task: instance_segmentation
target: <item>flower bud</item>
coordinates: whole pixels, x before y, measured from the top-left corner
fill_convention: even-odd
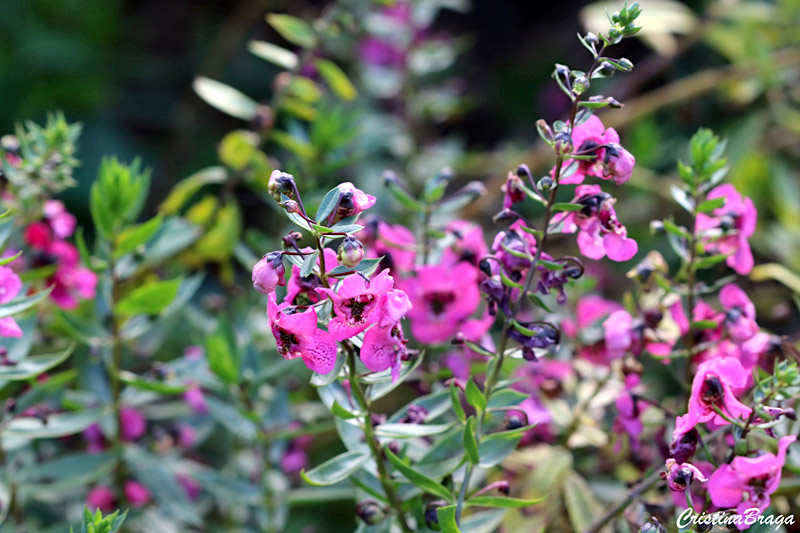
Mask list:
[[[621,58],[617,60],[616,59],[617,67],[617,68],[625,72],[632,70],[634,65],[633,64],[629,59],[625,58]]]
[[[536,125],[537,131],[542,139],[549,144],[552,142],[554,134],[550,127],[544,119],[540,119],[535,123]]]
[[[364,250],[360,241],[356,238],[352,236],[346,236],[343,240],[338,249],[337,258],[340,264],[349,268],[354,268],[361,262],[364,256]]]
[[[662,221],[656,220],[650,221],[650,233],[653,235],[663,235],[665,232],[664,226]]]
[[[573,81],[573,85],[572,92],[576,95],[580,95],[584,93],[589,87],[590,83],[588,78],[584,75],[578,75]]]
[[[282,172],[278,170],[274,170],[270,176],[268,184],[268,190],[277,203],[281,201],[281,194],[291,197],[294,193],[296,187],[294,177],[290,174]]]
[[[368,525],[375,525],[381,522],[385,517],[385,513],[382,507],[376,502],[372,500],[365,500],[358,502],[355,508],[355,512],[358,518]]]
[[[665,527],[661,524],[657,518],[652,517],[639,529],[639,533],[666,533],[667,531]]]
[[[439,508],[447,506],[447,502],[443,500],[437,500],[427,504],[425,510],[424,517],[426,525],[428,528],[434,531],[440,531],[441,527],[439,523],[437,511]]]
[[[553,179],[548,176],[543,176],[539,181],[536,186],[542,191],[549,191],[553,187],[554,183]]]
[[[285,209],[287,213],[301,213],[298,204],[293,200],[287,200],[279,203],[279,205]]]
[[[277,251],[268,253],[257,262],[252,271],[252,278],[254,289],[262,294],[269,294],[273,292],[277,286],[285,286],[286,282],[285,277],[285,268],[283,264],[283,253]]]
[[[553,147],[557,155],[561,155],[563,156],[571,154],[573,150],[573,144],[571,136],[568,131],[562,131],[555,136],[554,141]]]
[[[258,131],[263,131],[271,129],[273,127],[275,120],[275,115],[272,109],[266,105],[259,105],[256,110],[256,114],[253,120],[253,127]]]
[[[514,430],[523,427],[523,423],[520,417],[516,416],[510,416],[506,424],[506,430]]]
[[[597,45],[601,42],[600,41],[599,37],[595,34],[591,32],[589,32],[584,36],[584,40],[587,44],[592,45]]]

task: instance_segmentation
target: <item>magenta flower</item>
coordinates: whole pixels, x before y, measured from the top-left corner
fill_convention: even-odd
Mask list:
[[[469,263],[461,262],[454,267],[449,268],[438,265],[424,266],[417,269],[416,276],[405,281],[404,287],[413,305],[408,317],[411,321],[411,331],[420,342],[436,344],[449,340],[459,330],[461,323],[477,310],[481,298],[478,286],[478,270]]]
[[[278,353],[285,359],[292,359],[301,357],[308,368],[320,374],[327,374],[332,370],[335,364],[337,351],[336,343],[331,334],[317,327],[317,316],[316,309],[312,308],[302,312],[290,306],[287,301],[277,305],[275,293],[271,293],[268,300],[267,311],[272,332],[277,344]]]
[[[309,276],[301,277],[301,270],[297,265],[292,265],[291,274],[288,283],[285,301],[293,305],[308,305],[317,303],[322,298],[316,289],[322,286],[322,282],[318,276],[312,272]],[[339,266],[337,254],[333,249],[325,248],[324,253],[326,270],[331,270]],[[309,247],[301,249],[301,251],[307,253],[313,252]],[[317,265],[320,266],[320,260],[317,256]]]
[[[358,233],[359,238],[367,249],[366,257],[371,258],[385,257],[383,263],[394,273],[411,271],[415,265],[417,245],[413,232],[402,225],[391,225],[382,220],[372,218],[368,223],[365,228]]]
[[[609,359],[617,359],[623,357],[631,347],[633,343],[634,334],[633,330],[634,326],[634,322],[632,317],[626,310],[618,310],[613,313],[603,322],[605,346]]]
[[[407,352],[406,347],[407,342],[400,324],[401,319],[413,308],[406,293],[398,289],[393,289],[386,293],[377,314],[377,323],[365,333],[360,353],[360,358],[367,368],[374,372],[382,371],[390,368],[393,382],[399,377],[400,363]]]
[[[98,509],[105,513],[114,511],[116,498],[112,489],[105,486],[99,486],[91,489],[87,495],[86,504],[89,509],[93,511]]]
[[[141,412],[134,408],[130,407],[122,407],[120,414],[120,424],[121,422],[120,435],[122,440],[128,442],[132,442],[137,440],[143,436],[146,432],[146,421]]]
[[[730,464],[723,464],[712,474],[708,483],[708,489],[713,505],[723,509],[730,509],[735,508],[738,514],[742,515],[749,509],[758,508],[761,514],[770,504],[770,495],[778,488],[788,446],[796,440],[796,436],[786,436],[780,439],[778,446],[778,456],[768,452],[755,458],[742,456],[735,457]],[[740,530],[747,529],[750,524],[737,524]]]
[[[4,304],[8,303],[18,295],[22,288],[22,282],[18,275],[11,269],[5,266],[0,266],[0,304]],[[12,337],[17,338],[21,337],[23,333],[20,327],[12,317],[0,318],[0,337]]]
[[[123,487],[123,491],[126,499],[130,506],[135,508],[144,506],[151,501],[151,494],[147,487],[137,481],[131,480],[126,480]]]
[[[87,451],[90,453],[100,453],[106,448],[106,440],[104,435],[98,424],[94,423],[84,430],[83,435],[87,442]]]
[[[53,241],[53,236],[51,228],[46,222],[39,221],[29,224],[25,229],[25,233],[24,238],[26,243],[34,249],[42,251],[47,251],[50,247]]]
[[[597,185],[581,185],[576,188],[574,202],[583,206],[581,210],[567,213],[562,218],[565,232],[571,233],[579,231],[577,239],[578,245],[582,254],[591,259],[600,259],[606,256],[615,261],[626,261],[632,258],[639,250],[636,241],[627,237],[627,230],[618,220],[613,205],[616,200],[606,193]]]
[[[561,178],[560,183],[565,184],[581,184],[587,176],[593,176],[606,180],[612,178],[618,185],[624,183],[630,179],[635,162],[634,156],[619,145],[619,136],[613,128],[606,129],[599,118],[593,115],[586,121],[574,127],[571,136],[575,154],[595,156],[590,159],[576,160],[577,170],[571,175]]]
[[[617,410],[617,416],[614,420],[613,425],[614,432],[618,434],[626,433],[629,437],[632,450],[637,451],[640,445],[639,438],[644,430],[644,426],[640,416],[648,409],[648,405],[642,405],[636,396],[627,390],[619,395],[615,403]]]
[[[255,290],[262,294],[269,294],[275,291],[276,287],[286,285],[285,272],[285,268],[283,262],[283,254],[280,252],[270,252],[262,257],[254,266],[252,270],[252,280]]]
[[[721,290],[719,295],[719,299],[726,312],[723,323],[732,339],[737,342],[741,343],[751,338],[758,332],[759,328],[755,320],[756,314],[754,305],[743,290],[734,284],[731,283],[724,286]]]
[[[488,248],[485,241],[483,231],[481,227],[475,223],[464,220],[454,220],[445,226],[445,231],[449,234],[453,236],[454,240],[453,244],[444,250],[442,258],[441,264],[446,265],[453,265],[462,261],[470,263],[477,266],[481,259],[488,255]]]
[[[57,305],[63,309],[70,310],[76,308],[80,299],[93,299],[96,293],[97,275],[89,269],[81,267],[79,263],[79,253],[73,245],[65,241],[55,241],[50,248],[50,253],[55,259],[57,270],[51,280],[54,286],[50,296]]]
[[[201,487],[199,483],[193,478],[187,475],[183,474],[177,474],[176,479],[183,489],[187,497],[191,501],[196,501],[201,491]]]
[[[47,200],[43,207],[43,214],[54,234],[57,239],[64,239],[69,237],[74,233],[77,223],[75,216],[69,213],[62,202],[55,200]]]
[[[699,468],[689,463],[678,463],[673,457],[666,460],[666,471],[661,475],[667,480],[669,489],[674,492],[679,492],[683,493],[690,486],[692,481],[696,479],[701,482],[709,481]]]
[[[679,417],[676,422],[676,434],[684,434],[699,423],[710,422],[715,425],[724,425],[729,423],[716,412],[715,408],[726,414],[726,416],[734,419],[748,417],[752,410],[737,399],[734,389],[740,389],[746,386],[750,375],[736,358],[716,358],[704,362],[700,364],[693,380],[688,409],[688,413]]]
[[[203,391],[197,384],[190,384],[189,386],[183,394],[184,401],[191,407],[193,411],[199,414],[204,414],[208,412],[208,410]]]
[[[752,270],[754,262],[748,239],[754,234],[757,222],[757,211],[751,199],[740,195],[732,184],[722,184],[709,192],[706,199],[725,198],[725,204],[713,211],[710,215],[701,213],[697,215],[696,229],[707,253],[732,254],[725,260],[728,266],[741,275],[746,275]],[[722,236],[710,236],[709,233],[721,232]]]
[[[523,202],[525,200],[526,196],[524,189],[524,183],[520,177],[514,172],[509,172],[508,174],[506,183],[500,188],[504,194],[503,207],[505,209],[511,209],[514,204]]]
[[[328,324],[328,330],[335,340],[340,341],[351,338],[377,322],[384,303],[384,296],[393,289],[394,279],[388,274],[390,270],[386,269],[369,281],[357,274],[352,274],[346,277],[336,291],[323,287],[316,289],[319,293],[324,294],[331,298],[335,315]]]

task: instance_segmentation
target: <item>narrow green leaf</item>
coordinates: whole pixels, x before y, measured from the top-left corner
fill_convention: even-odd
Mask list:
[[[53,288],[52,286],[33,295],[7,303],[7,304],[0,305],[0,318],[5,318],[20,313],[29,309],[43,300],[49,295]]]
[[[293,44],[306,48],[311,48],[315,46],[316,42],[316,36],[314,30],[309,24],[302,20],[293,16],[284,14],[268,14],[266,18],[268,23],[285,39]]]
[[[118,258],[132,252],[149,241],[155,234],[161,226],[163,220],[160,216],[156,216],[148,221],[141,224],[135,225],[127,228],[120,233],[116,240],[116,245],[113,252],[113,257]]]
[[[486,400],[482,392],[474,382],[471,376],[466,383],[465,391],[467,402],[480,412],[486,409],[487,405]]]
[[[171,280],[161,281],[138,287],[126,295],[115,307],[114,312],[120,315],[147,314],[151,315],[159,313],[171,303],[177,295],[182,282],[181,278]]]
[[[455,385],[451,383],[450,388],[450,392],[452,405],[455,413],[460,422],[464,423],[466,420],[466,415],[460,400],[459,389]]]
[[[357,95],[357,90],[344,72],[334,63],[328,60],[322,59],[316,59],[315,64],[320,74],[334,93],[341,99],[349,101],[353,100]]]
[[[26,380],[37,376],[56,366],[68,358],[74,349],[76,344],[72,341],[66,348],[52,353],[28,357],[20,361],[13,365],[6,365],[0,366],[0,381]]]
[[[307,472],[305,470],[301,471],[301,476],[308,484],[316,486],[325,486],[337,483],[347,478],[369,460],[369,455],[356,451],[348,451],[329,460]]]
[[[428,493],[451,502],[454,500],[449,490],[438,482],[419,472],[407,464],[393,453],[387,446],[385,452],[386,456],[395,468],[401,473],[413,484]]]
[[[468,499],[465,505],[477,507],[514,508],[521,508],[539,504],[547,498],[545,497],[534,499],[523,499],[507,497],[481,496],[476,496]]]
[[[316,260],[319,254],[319,250],[315,250],[314,252],[306,256],[301,267],[300,276],[304,278],[309,276],[312,272],[314,267],[316,264]]]
[[[335,187],[328,191],[321,201],[319,206],[315,215],[315,220],[320,224],[325,224],[326,220],[336,207],[340,197],[341,193],[338,187]],[[342,231],[341,229],[336,231]]]
[[[581,210],[584,207],[580,204],[570,203],[554,203],[551,209],[555,212],[564,211],[572,212]]]
[[[296,67],[298,60],[297,55],[286,49],[265,41],[254,40],[249,42],[247,48],[253,54],[263,59],[288,70],[292,70]]]
[[[726,201],[725,197],[719,197],[703,202],[697,206],[697,211],[700,213],[707,213],[724,206]]]
[[[195,92],[205,101],[210,105],[223,112],[233,117],[248,121],[256,118],[258,103],[236,89],[217,81],[201,76],[194,80],[193,87]]]
[[[395,423],[384,423],[375,428],[376,435],[392,438],[407,438],[424,437],[436,435],[446,432],[452,428],[454,424],[417,424]]]
[[[479,454],[478,443],[475,436],[475,417],[470,417],[465,425],[463,433],[463,442],[467,457],[472,464],[475,465],[479,463]]]
[[[491,396],[488,403],[488,408],[495,408],[512,407],[518,405],[527,399],[529,395],[516,390],[508,388],[506,388],[499,390],[495,390]]]
[[[461,533],[456,520],[456,505],[450,505],[452,506],[441,507],[437,509],[438,526],[443,533]]]
[[[663,220],[664,229],[668,232],[680,237],[687,239],[689,239],[691,236],[686,230],[676,225],[675,223],[668,219]]]

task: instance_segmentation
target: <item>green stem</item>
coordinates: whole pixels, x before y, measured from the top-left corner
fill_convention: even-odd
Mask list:
[[[109,266],[111,282],[111,318],[110,331],[112,344],[111,351],[111,358],[107,366],[110,378],[112,406],[117,429],[113,437],[112,444],[117,456],[117,464],[114,478],[120,500],[124,504],[124,488],[125,475],[122,461],[123,445],[122,435],[123,427],[121,394],[122,386],[120,375],[123,364],[123,343],[121,333],[120,323],[115,313],[119,298],[119,292],[118,279],[116,275],[116,264],[112,247],[109,256]],[[116,241],[116,235],[111,241]]]

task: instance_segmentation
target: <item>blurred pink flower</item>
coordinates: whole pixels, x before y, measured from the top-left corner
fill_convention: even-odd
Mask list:
[[[752,270],[754,262],[748,239],[754,234],[757,222],[757,211],[751,199],[743,196],[730,184],[723,184],[711,190],[707,196],[708,200],[719,198],[725,198],[725,204],[709,214],[700,213],[697,215],[696,230],[700,235],[707,232],[723,230],[723,237],[716,237],[705,236],[700,239],[708,253],[731,254],[726,260],[727,265],[741,275],[746,275]],[[732,234],[728,235],[729,230],[734,230]]]
[[[125,498],[132,508],[141,507],[147,504],[151,499],[151,492],[142,484],[133,480],[126,480],[123,489],[125,496]]]
[[[22,288],[22,282],[19,276],[11,269],[5,266],[0,266],[0,304],[5,304],[11,301],[18,295]],[[13,317],[0,318],[0,337],[12,337],[17,338],[22,337],[23,333],[21,329]]]
[[[574,127],[572,134],[572,141],[575,153],[583,155],[594,155],[595,158],[576,160],[577,170],[571,175],[561,178],[560,184],[581,184],[588,175],[607,180],[611,178],[619,185],[624,183],[630,179],[635,162],[635,158],[619,144],[619,136],[613,128],[606,129],[598,117],[593,114],[588,120]],[[565,164],[569,164],[571,160],[567,160]]]
[[[43,207],[43,213],[51,228],[56,237],[60,239],[64,239],[69,237],[74,233],[77,223],[75,216],[68,212],[62,202],[55,200],[47,200]]]
[[[98,486],[89,490],[87,495],[86,504],[89,509],[93,511],[98,509],[105,513],[113,511],[115,507],[116,498],[112,489],[105,486]]]
[[[755,307],[744,291],[733,283],[724,286],[721,290],[719,296],[720,302],[725,310],[725,316],[723,323],[732,339],[737,342],[741,343],[753,337],[758,331],[759,327],[755,321],[756,316]]]
[[[196,384],[190,384],[184,393],[183,396],[184,401],[192,408],[192,410],[199,414],[206,414],[208,410],[206,403],[204,394],[201,388]]]
[[[146,420],[140,411],[132,407],[122,407],[120,411],[120,420],[121,424],[120,433],[122,440],[128,442],[132,442],[137,440],[145,434],[147,429]]]

